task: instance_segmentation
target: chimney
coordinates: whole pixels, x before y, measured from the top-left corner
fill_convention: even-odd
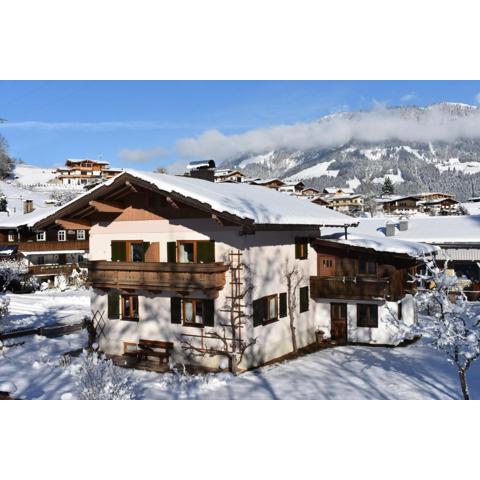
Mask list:
[[[408,218],[404,217],[402,217],[399,221],[399,231],[407,231],[409,227],[409,222]]]
[[[215,170],[216,166],[214,160],[206,160],[202,161],[194,161],[189,163],[187,167],[187,172],[184,176],[190,176],[190,177],[204,180],[214,182],[215,178]]]
[[[396,225],[394,221],[388,220],[386,223],[386,236],[389,237],[395,236],[396,231],[395,233]]]
[[[23,208],[24,214],[26,214],[31,212],[34,210],[33,205],[33,201],[31,200],[24,200],[23,204]]]

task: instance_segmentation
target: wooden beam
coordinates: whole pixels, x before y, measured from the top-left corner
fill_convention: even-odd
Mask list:
[[[89,205],[99,212],[104,213],[122,213],[125,208],[121,203],[117,202],[110,201],[106,202],[107,201],[89,200]]]
[[[90,220],[85,219],[73,218],[68,219],[59,219],[55,220],[55,224],[62,226],[65,230],[85,230],[91,228],[91,224]]]
[[[167,196],[166,199],[167,204],[171,207],[177,209],[179,208],[178,204],[169,196]]]

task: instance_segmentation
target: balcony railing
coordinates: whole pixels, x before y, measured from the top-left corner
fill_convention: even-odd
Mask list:
[[[70,275],[74,266],[73,264],[57,265],[52,264],[50,265],[33,265],[29,266],[29,273],[33,275],[39,276],[60,275]]]
[[[393,288],[390,278],[382,278],[362,276],[351,277],[331,276],[312,276],[310,278],[311,298],[335,299],[368,300],[383,298],[394,301],[401,299],[404,295],[404,288]]]
[[[45,252],[48,251],[76,250],[83,250],[85,251],[89,249],[89,240],[68,240],[66,241],[40,241],[20,242],[16,244],[11,245],[18,245],[18,251],[24,252],[39,251]]]
[[[130,290],[144,289],[150,291],[173,291],[184,294],[197,290],[203,291],[207,296],[214,298],[218,296],[218,291],[224,288],[226,281],[226,273],[228,266],[223,263],[181,263],[159,262],[114,262],[101,260],[87,262],[81,265],[87,267],[89,272],[89,282],[94,288],[107,289],[114,288]]]

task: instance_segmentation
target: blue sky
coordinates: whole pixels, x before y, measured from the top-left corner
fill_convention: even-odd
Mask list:
[[[0,117],[8,121],[0,127],[0,131],[8,140],[11,155],[22,159],[27,163],[42,166],[54,166],[63,164],[66,158],[101,157],[116,166],[152,169],[185,158],[185,150],[179,147],[183,139],[194,138],[210,130],[217,130],[227,137],[252,130],[284,124],[312,121],[323,115],[343,110],[369,109],[381,103],[389,106],[404,105],[423,105],[446,101],[479,104],[480,82],[438,81],[197,81],[36,81],[32,82],[0,81]]]

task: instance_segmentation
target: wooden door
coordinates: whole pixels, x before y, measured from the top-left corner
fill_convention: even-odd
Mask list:
[[[317,255],[317,276],[335,276],[336,272],[336,264],[334,256],[326,255]]]
[[[331,303],[331,339],[335,341],[339,344],[345,344],[347,341],[347,304],[343,303]]]

